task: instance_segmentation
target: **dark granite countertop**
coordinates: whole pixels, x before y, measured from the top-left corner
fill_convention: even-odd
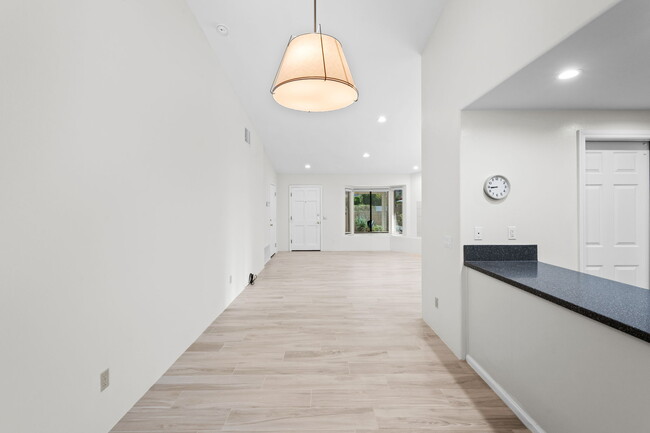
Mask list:
[[[532,260],[519,261],[511,256],[501,260],[481,260],[481,258],[490,258],[488,254],[478,258],[475,254],[466,254],[466,258],[471,257],[476,259],[465,261],[465,266],[502,281],[561,306],[650,343],[650,290],[645,289],[582,273]]]

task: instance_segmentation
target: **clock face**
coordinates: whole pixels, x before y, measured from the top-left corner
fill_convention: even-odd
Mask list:
[[[495,175],[487,179],[484,185],[484,191],[487,196],[495,200],[500,200],[506,198],[510,190],[510,184],[508,180],[503,176],[499,175]]]

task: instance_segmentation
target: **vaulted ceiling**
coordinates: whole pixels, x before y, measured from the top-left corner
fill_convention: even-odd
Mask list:
[[[409,173],[415,171],[414,166],[420,166],[421,106],[420,55],[444,5],[445,0],[319,0],[318,5],[318,20],[324,33],[332,35],[341,41],[360,96],[359,101],[348,108],[333,112],[319,113],[298,112],[278,105],[271,97],[270,88],[290,36],[311,32],[313,24],[313,2],[309,0],[187,0],[261,138],[276,170],[281,173]],[[217,30],[218,25],[226,25],[229,33],[225,36]],[[378,123],[378,116],[386,116],[386,123]],[[361,157],[367,151],[369,158]],[[312,165],[308,172],[305,164]]]

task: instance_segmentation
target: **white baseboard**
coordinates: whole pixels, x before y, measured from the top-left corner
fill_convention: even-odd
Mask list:
[[[546,433],[524,409],[501,387],[477,362],[471,355],[466,355],[466,361],[474,370],[490,387],[504,402],[514,413],[531,432],[536,433]]]

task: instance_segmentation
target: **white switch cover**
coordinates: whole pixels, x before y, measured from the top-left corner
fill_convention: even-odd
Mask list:
[[[517,238],[516,230],[516,226],[508,226],[508,240],[516,240]]]
[[[474,229],[474,240],[482,240],[483,238],[483,228],[481,227],[475,226]]]
[[[444,236],[443,241],[443,246],[448,249],[450,249],[452,244],[452,237],[450,236]]]

